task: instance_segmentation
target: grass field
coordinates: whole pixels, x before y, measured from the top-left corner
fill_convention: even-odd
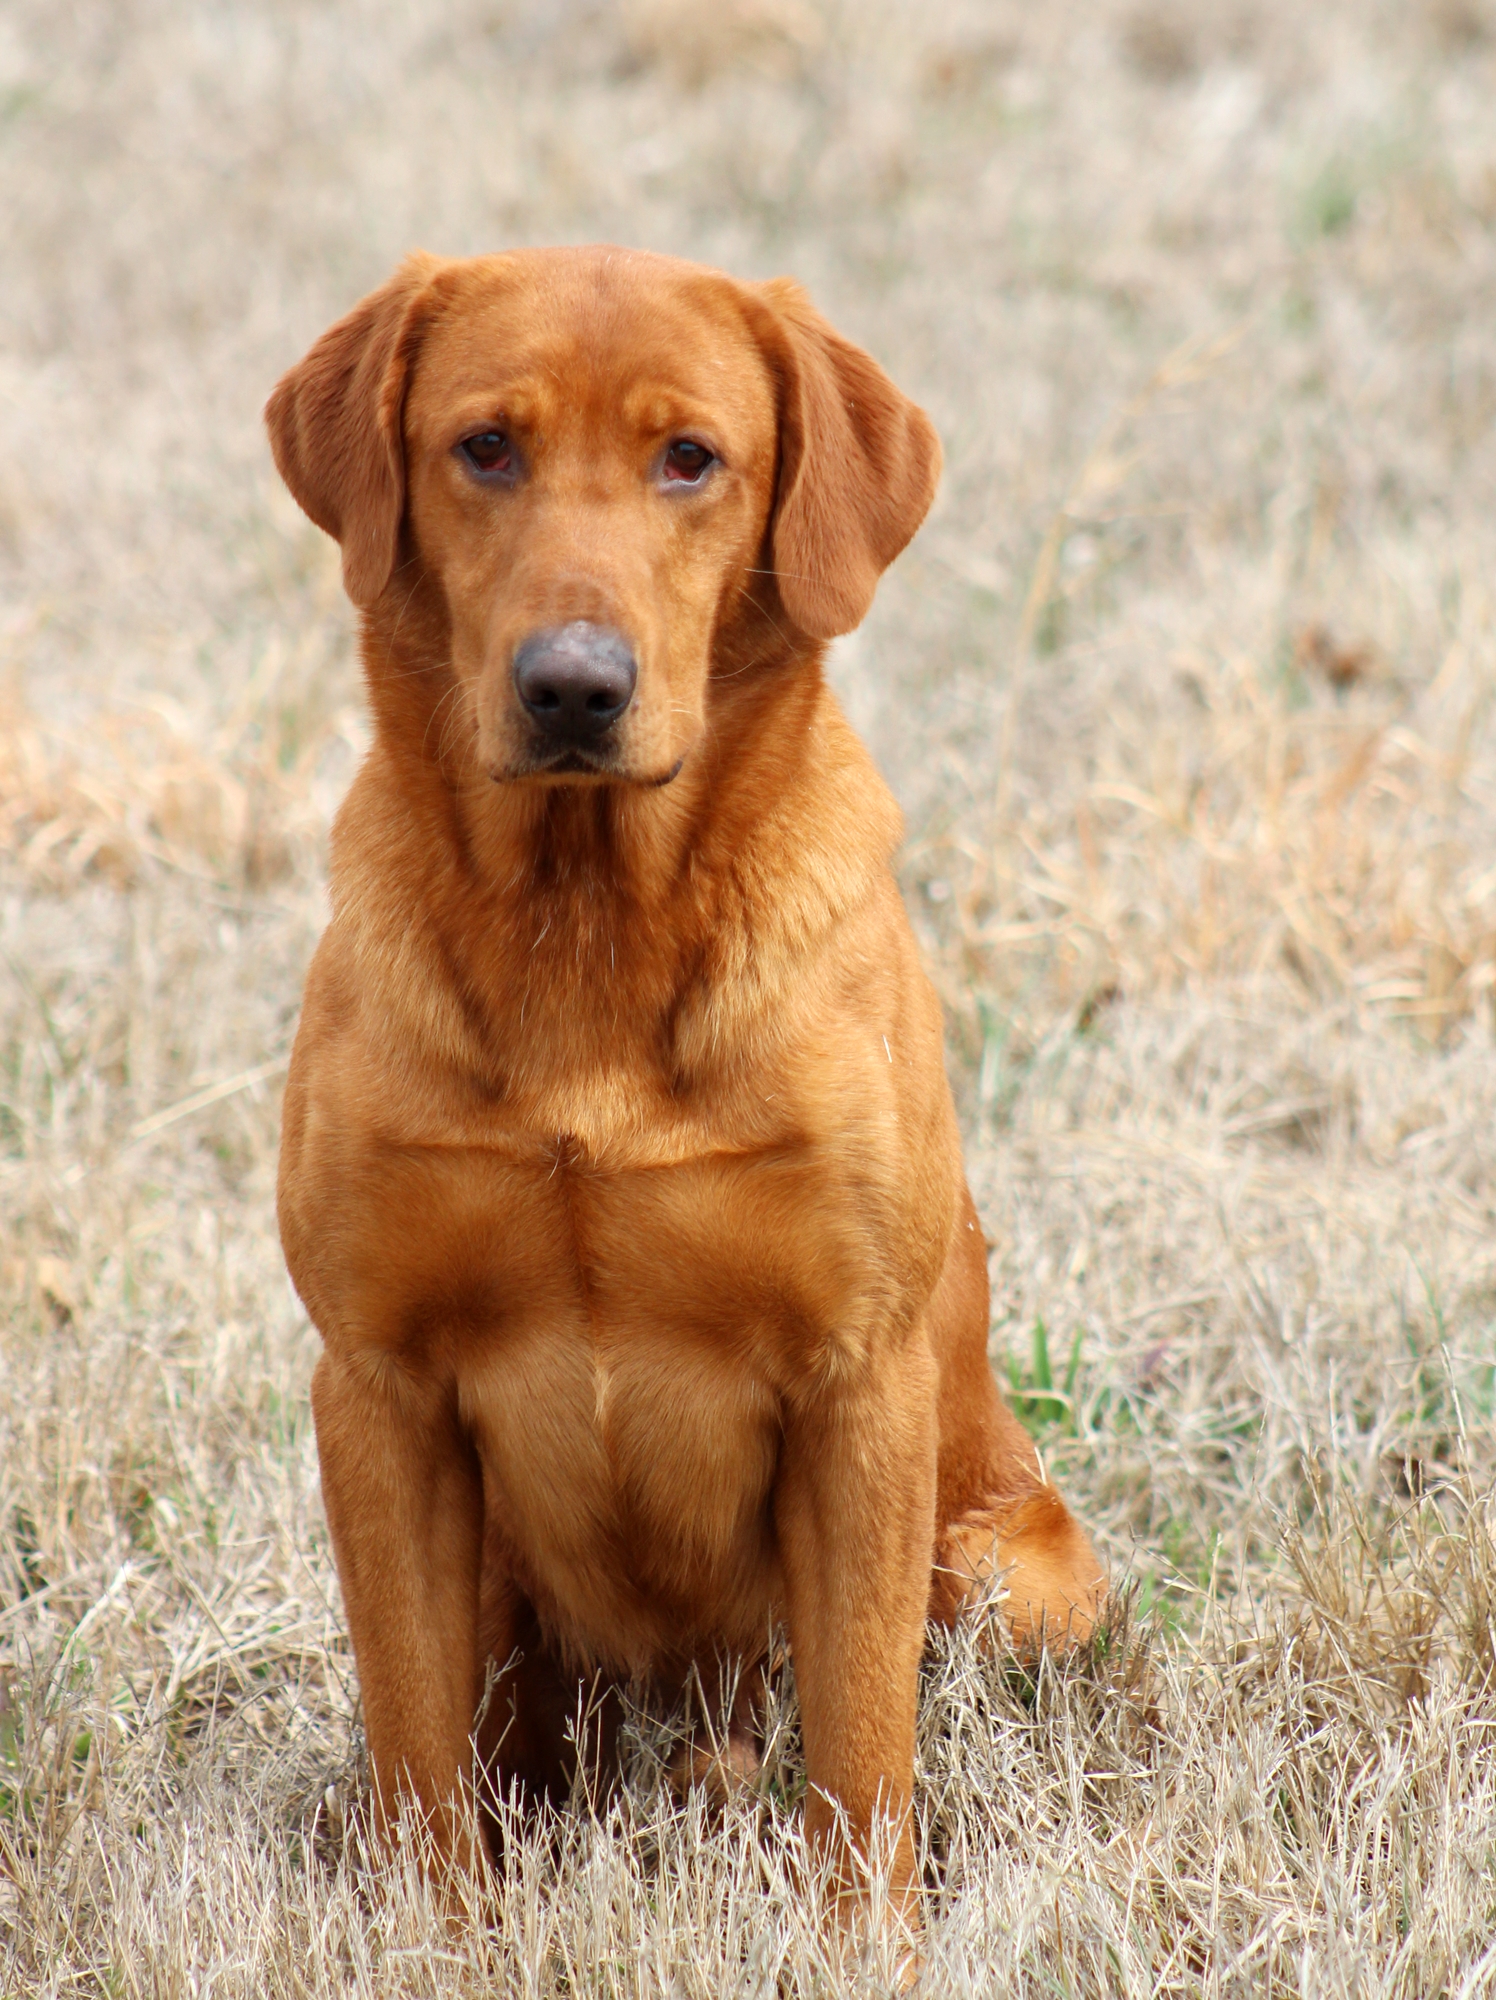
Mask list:
[[[531,1832],[478,1922],[440,1924],[410,1870],[375,1885],[360,1860],[357,1695],[319,1497],[306,1391],[316,1342],[283,1274],[272,1204],[280,1080],[323,901],[325,827],[367,738],[336,554],[276,486],[258,412],[277,373],[405,251],[607,238],[677,251],[756,277],[789,270],[932,411],[948,449],[942,500],[833,674],[908,812],[903,884],[949,1010],[951,1066],[994,1270],[993,1361],[1124,1587],[1106,1643],[1031,1675],[962,1639],[929,1659],[918,1807],[929,1876],[923,1990],[933,1995],[1476,1995],[1496,1992],[1496,17],[1489,0],[1050,0],[547,0],[218,0],[11,0],[0,23],[0,1992],[22,1996],[766,1995],[889,1991],[890,1962],[835,1967],[793,1878],[798,1757],[787,1683],[761,1793],[716,1826],[660,1783],[670,1719],[639,1714],[622,1796]]]

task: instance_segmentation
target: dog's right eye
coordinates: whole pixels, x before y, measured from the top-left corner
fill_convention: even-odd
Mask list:
[[[512,469],[513,457],[511,444],[506,434],[498,431],[485,431],[463,440],[459,448],[472,466],[480,472],[506,472]]]

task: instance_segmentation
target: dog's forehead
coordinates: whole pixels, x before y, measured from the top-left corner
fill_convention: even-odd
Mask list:
[[[563,399],[574,408],[589,401],[623,409],[646,425],[657,412],[665,422],[671,401],[719,408],[748,422],[772,404],[773,384],[739,286],[722,274],[671,259],[627,252],[519,252],[448,267],[437,285],[439,303],[428,325],[417,370],[417,399],[428,405],[501,395],[519,385],[531,396]]]

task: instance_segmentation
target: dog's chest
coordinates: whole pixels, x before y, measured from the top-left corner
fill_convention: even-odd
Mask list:
[[[707,1637],[747,1646],[762,1638],[778,1584],[771,1501],[780,1445],[784,1396],[830,1310],[825,1285],[839,1263],[835,1214],[816,1215],[815,1177],[793,1158],[713,1156],[609,1172],[570,1148],[545,1175],[512,1168],[495,1177],[508,1225],[490,1239],[484,1292],[492,1309],[460,1342],[462,1411],[483,1466],[488,1520],[552,1627],[579,1652],[640,1672]]]
[[[577,1653],[646,1674],[666,1656],[712,1634],[746,1644],[767,1617],[774,1563],[769,1504],[778,1447],[778,1413],[773,1399],[748,1368],[715,1366],[713,1357],[636,1322],[601,1337],[583,1321],[531,1325],[498,1348],[466,1385],[469,1421],[484,1472],[486,1509],[492,1530],[551,1629]]]

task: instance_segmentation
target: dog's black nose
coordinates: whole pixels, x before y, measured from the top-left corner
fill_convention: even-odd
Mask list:
[[[600,738],[629,707],[638,672],[630,647],[618,631],[579,619],[562,627],[540,630],[524,640],[514,655],[513,680],[523,707],[544,734],[558,741],[579,744]]]

